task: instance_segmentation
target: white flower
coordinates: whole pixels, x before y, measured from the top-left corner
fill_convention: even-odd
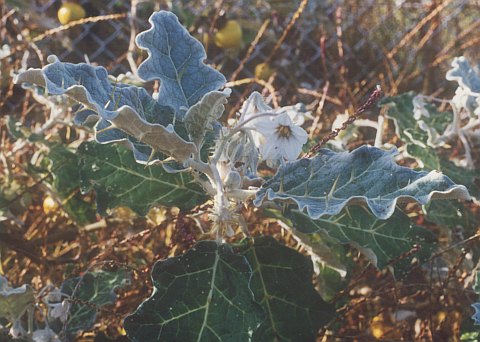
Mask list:
[[[249,134],[256,148],[260,150],[263,160],[266,160],[269,166],[275,166],[280,161],[286,160],[291,161],[297,158],[308,138],[307,133],[300,126],[305,120],[305,118],[311,118],[310,112],[307,112],[301,104],[275,109],[273,109],[265,103],[263,97],[257,92],[253,92],[250,96],[244,103],[240,112],[239,124],[244,123],[244,127],[249,128]]]
[[[241,115],[240,119],[240,123],[251,120],[245,124],[245,127],[251,128],[255,128],[256,124],[259,119],[251,119],[260,113],[264,113],[269,112],[274,113],[273,109],[265,103],[263,98],[261,94],[257,92],[253,92],[245,102],[244,102],[240,111]],[[261,141],[262,137],[259,133],[254,130],[251,133],[254,143],[257,147],[261,145]]]
[[[271,118],[260,119],[254,121],[254,126],[257,131],[262,134],[263,138],[259,147],[263,159],[266,160],[269,165],[274,165],[276,161],[285,159],[289,161],[297,159],[302,147],[308,141],[308,135],[305,130],[298,126],[294,125],[290,117],[287,113],[283,113]]]
[[[59,318],[62,323],[65,323],[68,317],[68,313],[70,308],[70,303],[66,299],[59,303],[50,303],[49,306],[49,316],[52,318]]]
[[[287,113],[292,120],[292,121],[295,125],[299,126],[303,125],[306,119],[313,119],[311,112],[306,110],[305,105],[301,103],[297,103],[296,105],[291,106],[287,106],[276,109],[273,111],[279,114],[283,113]]]

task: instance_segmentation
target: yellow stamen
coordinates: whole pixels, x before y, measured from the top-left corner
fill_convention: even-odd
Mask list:
[[[279,125],[276,129],[277,134],[281,137],[289,139],[288,138],[292,135],[292,131],[290,127],[290,126]]]

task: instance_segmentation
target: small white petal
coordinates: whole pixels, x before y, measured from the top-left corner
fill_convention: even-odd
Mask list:
[[[266,160],[269,159],[278,159],[281,155],[279,154],[279,150],[278,145],[280,144],[276,141],[271,141],[277,139],[272,139],[265,144],[260,146],[260,152],[262,156],[262,158]]]
[[[274,121],[276,121],[277,125],[288,126],[293,126],[292,120],[290,118],[287,113],[282,113],[275,117]]]
[[[285,156],[287,160],[292,161],[292,160],[296,160],[301,150],[302,145],[291,143],[285,145]]]
[[[275,121],[269,119],[263,118],[264,119],[253,120],[252,123],[252,127],[256,129],[257,131],[266,136],[267,135],[274,134],[278,125],[277,125]]]
[[[308,139],[308,135],[306,131],[302,128],[298,126],[293,126],[291,127],[292,131],[292,134],[302,145],[306,143]]]

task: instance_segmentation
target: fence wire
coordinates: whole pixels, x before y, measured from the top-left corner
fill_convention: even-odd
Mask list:
[[[450,86],[444,81],[444,72],[448,67],[451,58],[456,53],[478,54],[478,44],[471,44],[474,32],[468,33],[469,28],[480,23],[477,15],[480,5],[472,0],[403,1],[399,0],[310,0],[306,8],[271,61],[271,67],[277,71],[273,86],[283,104],[298,100],[312,101],[312,97],[299,95],[299,89],[306,93],[319,94],[327,82],[330,84],[329,95],[338,97],[344,108],[365,96],[378,82],[389,92],[394,93],[411,89],[431,93]],[[254,49],[236,79],[253,77],[255,65],[267,59],[297,7],[299,1],[276,0],[204,1],[174,0],[160,3],[152,1],[138,1],[134,21],[137,33],[148,26],[148,17],[152,10],[163,8],[173,9],[185,23],[197,33],[194,25],[202,15],[215,13],[216,5],[220,4],[229,18],[237,19],[243,26],[247,40],[251,41],[264,21],[270,19],[271,23],[266,33]],[[127,17],[122,19],[86,23],[46,37],[37,43],[39,50],[46,56],[54,54],[66,62],[88,62],[105,66],[114,76],[131,70],[127,59],[132,21]],[[218,67],[228,78],[239,66],[248,48],[248,43],[242,50],[233,52],[222,50],[213,46],[208,47],[208,61]],[[81,0],[89,16],[107,15],[114,13],[131,13],[131,1],[105,0]],[[62,2],[57,0],[37,0],[30,9],[45,20],[45,28],[57,27],[56,13]],[[28,61],[29,66],[39,66],[39,61],[32,55]],[[136,49],[135,54],[137,61],[141,60],[141,53]],[[241,95],[240,86],[235,94]],[[449,43],[452,47],[445,51]]]

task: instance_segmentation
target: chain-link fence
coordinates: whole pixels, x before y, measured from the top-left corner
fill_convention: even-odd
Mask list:
[[[465,53],[475,57],[480,47],[475,33],[480,26],[480,18],[475,14],[480,8],[479,3],[471,0],[402,1],[398,0],[310,0],[303,12],[271,59],[271,66],[277,73],[272,85],[283,105],[300,100],[308,102],[318,101],[324,91],[328,91],[327,101],[339,111],[359,101],[377,84],[381,84],[388,94],[412,89],[429,93],[441,92],[447,85],[444,79],[445,71],[454,55]],[[37,66],[50,54],[56,54],[62,61],[77,62],[88,62],[106,66],[113,75],[130,71],[127,54],[131,41],[132,22],[137,33],[148,26],[147,19],[152,10],[166,7],[175,11],[194,35],[205,29],[199,17],[217,14],[221,7],[228,17],[237,19],[244,29],[245,46],[238,51],[224,51],[211,44],[208,49],[209,62],[214,64],[229,78],[244,60],[244,67],[240,70],[236,79],[252,77],[257,64],[267,60],[295,12],[300,1],[272,0],[216,1],[176,1],[165,2],[137,1],[135,21],[128,15],[120,19],[89,22],[49,35],[36,43],[44,57],[31,55],[28,61],[29,66]],[[132,13],[130,1],[106,0],[81,0],[88,16],[100,16],[115,13]],[[36,0],[29,8],[43,24],[36,31],[46,30],[59,25],[55,17],[61,2],[57,0]],[[246,57],[246,52],[262,24],[268,18],[271,22],[250,55]],[[142,57],[137,49],[133,53],[139,63]],[[236,94],[241,95],[245,87],[237,87]],[[207,22],[207,29],[213,23]]]

